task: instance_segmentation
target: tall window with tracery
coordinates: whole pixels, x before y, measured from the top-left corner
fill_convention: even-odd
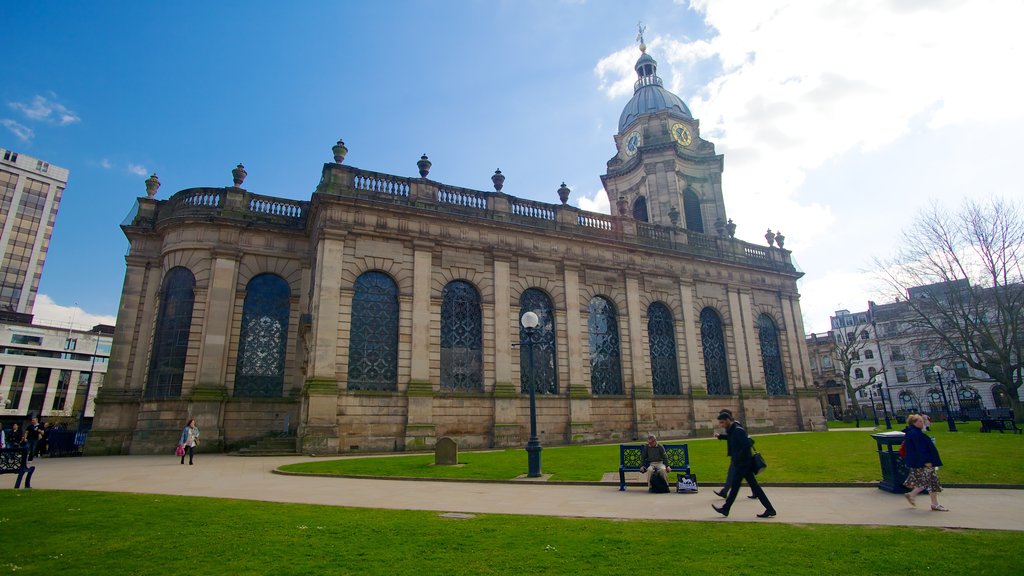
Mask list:
[[[532,346],[520,346],[520,384],[522,393],[529,393],[531,382],[536,386],[535,394],[558,394],[556,335],[555,313],[550,297],[540,289],[531,288],[524,291],[520,297],[520,307],[519,318],[529,310],[537,314],[539,322]],[[520,343],[527,342],[529,337],[525,329],[520,325]]]
[[[441,387],[449,390],[477,391],[482,390],[482,323],[481,300],[478,292],[469,282],[460,280],[449,282],[444,288],[442,294],[441,325]]]
[[[657,395],[678,395],[680,392],[674,323],[671,312],[665,304],[656,301],[648,307],[648,329],[653,393]]]
[[[760,314],[757,322],[767,393],[771,396],[787,394],[777,327],[772,318],[766,314]]]
[[[612,302],[601,296],[594,296],[588,307],[588,324],[592,393],[596,395],[612,395],[623,394],[623,387],[621,367],[619,337],[616,310]]]
[[[235,397],[279,397],[283,395],[289,313],[290,287],[284,279],[274,274],[261,274],[252,278],[247,284],[242,316],[234,389]]]
[[[397,285],[391,277],[382,272],[370,271],[359,276],[354,284],[349,345],[348,388],[352,390],[397,390],[397,372],[399,313]]]
[[[724,336],[721,318],[714,309],[707,307],[700,312],[701,336],[707,385],[707,391],[709,395],[731,395]]]
[[[176,267],[167,272],[160,295],[160,303],[153,343],[145,396],[152,399],[179,397],[181,393],[194,304],[195,277],[189,269],[182,267]]]

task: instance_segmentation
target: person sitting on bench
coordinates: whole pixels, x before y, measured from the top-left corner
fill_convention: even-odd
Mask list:
[[[650,468],[652,474],[657,473],[661,475],[668,484],[668,475],[671,470],[667,464],[668,460],[666,448],[659,444],[655,435],[649,434],[647,438],[647,443],[643,450],[643,461],[640,472],[646,474]],[[648,475],[648,484],[650,481]]]

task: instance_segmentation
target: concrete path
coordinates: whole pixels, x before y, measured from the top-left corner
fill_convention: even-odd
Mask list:
[[[689,520],[720,522],[745,521],[791,523],[920,526],[1024,531],[1024,495],[1018,490],[986,489],[945,489],[939,499],[951,512],[931,512],[926,495],[918,498],[918,508],[911,508],[903,497],[872,488],[804,488],[770,487],[766,490],[779,514],[775,519],[758,519],[754,515],[763,511],[758,502],[744,498],[749,492],[745,487],[727,519],[712,511],[711,505],[724,502],[712,494],[712,486],[703,486],[698,494],[651,494],[636,486],[619,493],[617,486],[540,484],[524,482],[498,483],[414,481],[289,476],[271,473],[276,467],[289,463],[309,461],[309,457],[241,457],[199,454],[195,466],[181,465],[173,455],[37,459],[33,487],[39,489],[82,490],[184,495],[340,506],[498,514],[516,514],[603,518]]]

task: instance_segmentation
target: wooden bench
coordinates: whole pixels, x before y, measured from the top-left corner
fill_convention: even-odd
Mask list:
[[[30,482],[36,466],[28,466],[28,448],[2,448],[0,451],[0,474],[18,474],[14,489],[20,489],[23,477],[25,482],[25,488],[31,488]]]
[[[1017,426],[1013,418],[1012,417],[1000,418],[987,417],[981,419],[981,427],[980,432],[987,433],[997,430],[1001,433],[1008,431],[1020,434],[1023,432],[1021,428]]]
[[[626,491],[625,472],[639,472],[643,464],[643,451],[646,444],[631,445],[627,444],[620,444],[620,461],[619,472],[620,484],[619,491]],[[664,463],[674,472],[681,474],[690,472],[688,453],[688,448],[686,444],[664,444],[669,461]]]

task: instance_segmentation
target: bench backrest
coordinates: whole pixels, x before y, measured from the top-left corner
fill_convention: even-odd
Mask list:
[[[646,444],[632,445],[623,443],[620,447],[620,468],[624,470],[639,470],[643,463],[643,450]],[[684,470],[689,469],[688,448],[687,444],[663,444],[666,450],[668,458],[666,465],[675,470]]]
[[[0,451],[0,474],[7,473],[17,473],[27,468],[28,460],[28,448],[2,448]]]

